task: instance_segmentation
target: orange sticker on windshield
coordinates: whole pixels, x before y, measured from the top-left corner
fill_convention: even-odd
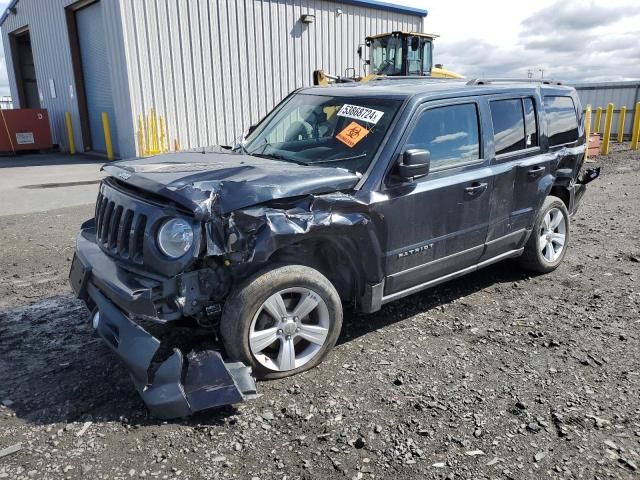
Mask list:
[[[370,132],[368,130],[354,121],[352,121],[348,126],[335,136],[337,139],[351,148],[352,148],[366,136]]]

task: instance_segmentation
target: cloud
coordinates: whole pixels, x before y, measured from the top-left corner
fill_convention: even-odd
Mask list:
[[[561,0],[534,13],[522,21],[522,35],[541,35],[550,34],[554,35],[573,32],[582,32],[591,28],[607,26],[612,24],[625,17],[632,16],[640,13],[640,5],[628,5],[624,7],[612,5],[606,6],[594,3],[586,4],[582,2]]]
[[[559,1],[532,14],[524,20],[514,42],[501,44],[491,43],[479,38],[469,38],[458,41],[449,41],[444,37],[437,41],[435,53],[437,62],[470,78],[487,77],[503,77],[526,78],[530,72],[534,77],[539,78],[544,70],[544,77],[557,79],[569,83],[592,81],[640,79],[640,31],[617,31],[619,25],[640,24],[640,5],[629,5],[623,8],[618,5],[605,6],[579,3],[574,1]]]
[[[464,132],[460,131],[462,132],[457,132],[455,133],[437,136],[432,142],[434,144],[444,143],[450,141],[456,140],[468,136],[468,132]]]
[[[545,51],[553,51],[576,52],[584,50],[589,44],[592,38],[586,33],[580,32],[576,32],[569,36],[556,35],[537,36],[522,40],[522,46],[529,49]]]

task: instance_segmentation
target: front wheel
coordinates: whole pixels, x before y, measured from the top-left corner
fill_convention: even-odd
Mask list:
[[[527,269],[538,272],[547,273],[556,269],[564,259],[569,241],[569,215],[566,207],[562,200],[553,196],[547,196],[538,214],[533,230],[520,259],[521,265]]]
[[[256,377],[266,379],[280,378],[296,374],[309,369],[319,364],[335,344],[341,329],[343,312],[339,295],[329,280],[316,270],[299,264],[275,268],[258,274],[248,279],[230,296],[225,305],[220,328],[221,336],[226,350],[230,357],[251,366]]]

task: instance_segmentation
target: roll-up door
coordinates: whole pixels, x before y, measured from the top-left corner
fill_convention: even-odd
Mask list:
[[[104,153],[106,148],[102,117],[103,112],[107,113],[109,120],[114,153],[118,155],[118,144],[115,111],[114,106],[110,78],[110,69],[104,28],[102,3],[98,1],[75,12],[81,62],[92,143],[92,150]]]

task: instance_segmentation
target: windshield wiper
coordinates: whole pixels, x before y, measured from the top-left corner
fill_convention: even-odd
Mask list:
[[[276,154],[267,154],[249,153],[249,155],[256,157],[270,159],[278,160],[282,161],[295,163],[301,165],[309,166],[311,164],[309,163],[289,158],[282,155]]]
[[[346,161],[350,161],[360,159],[367,157],[367,156],[366,152],[362,154],[350,157],[346,157],[335,159],[321,160],[307,163],[309,164],[307,165],[311,165],[327,163],[332,163]]]

